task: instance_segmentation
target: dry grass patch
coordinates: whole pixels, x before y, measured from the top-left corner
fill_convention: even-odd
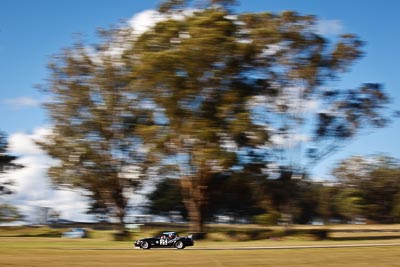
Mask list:
[[[97,266],[101,267],[122,266],[158,266],[162,265],[187,266],[195,267],[199,266],[254,266],[307,267],[322,266],[326,267],[333,266],[371,267],[380,266],[400,266],[398,253],[399,249],[396,247],[386,247],[384,248],[362,248],[340,249],[274,250],[238,251],[197,251],[188,249],[183,251],[173,250],[155,250],[104,251],[84,250],[45,250],[47,249],[2,251],[0,253],[0,266],[30,266],[34,267],[38,266],[42,267],[65,266]]]

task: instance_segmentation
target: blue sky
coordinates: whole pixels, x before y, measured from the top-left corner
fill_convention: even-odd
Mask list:
[[[134,14],[149,9],[155,8],[159,1],[155,0],[138,1],[127,0],[2,0],[0,7],[0,115],[0,129],[10,135],[19,134],[32,135],[35,130],[49,123],[45,113],[39,104],[45,98],[34,86],[43,83],[46,77],[46,65],[51,55],[60,52],[63,47],[67,47],[73,42],[75,33],[82,33],[90,43],[94,43],[96,29],[118,23],[122,20],[131,18]],[[353,88],[365,82],[377,82],[383,84],[394,100],[392,107],[396,109],[400,102],[400,77],[396,63],[400,62],[400,54],[397,50],[400,46],[400,18],[397,13],[400,8],[400,1],[392,0],[381,1],[371,0],[343,0],[327,1],[305,0],[242,0],[238,11],[270,11],[295,10],[301,13],[315,15],[323,21],[324,29],[328,35],[343,32],[356,33],[367,43],[365,47],[366,55],[353,66],[352,71],[343,76],[339,86]],[[338,153],[314,169],[317,176],[326,176],[332,163],[349,155],[358,154],[369,154],[382,152],[400,158],[400,145],[398,141],[400,122],[398,121],[387,128],[359,137]]]

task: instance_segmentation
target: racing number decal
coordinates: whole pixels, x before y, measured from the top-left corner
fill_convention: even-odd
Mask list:
[[[160,239],[160,245],[168,245],[168,241],[165,239]]]

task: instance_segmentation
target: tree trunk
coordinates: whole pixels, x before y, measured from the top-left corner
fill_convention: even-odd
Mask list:
[[[205,190],[203,190],[202,186],[198,186],[194,185],[192,181],[188,177],[184,177],[180,179],[181,185],[181,190],[185,206],[188,212],[190,223],[190,231],[197,233],[204,233],[204,214],[203,210],[206,203],[205,200],[206,199],[205,194]]]
[[[204,231],[204,218],[201,206],[194,200],[189,200],[187,205],[190,222],[190,230],[195,233],[203,233]]]
[[[110,192],[111,194],[111,200],[113,203],[115,211],[115,216],[118,220],[117,228],[118,232],[122,234],[125,233],[125,223],[124,221],[126,213],[127,199],[124,197],[123,192],[124,187],[118,183],[116,183],[112,192]]]
[[[118,207],[117,210],[118,208],[118,210],[116,215],[118,219],[118,224],[117,226],[118,232],[122,233],[125,232],[125,224],[124,220],[125,216],[125,209],[123,208]]]

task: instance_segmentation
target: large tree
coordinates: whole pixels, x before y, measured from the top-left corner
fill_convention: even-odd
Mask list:
[[[51,75],[47,84],[41,87],[44,92],[51,95],[51,100],[45,105],[49,112],[53,125],[52,132],[45,141],[39,143],[48,154],[58,160],[57,164],[49,169],[49,175],[56,186],[76,188],[82,188],[92,201],[90,212],[98,212],[105,213],[119,220],[120,231],[124,229],[124,221],[129,199],[134,190],[140,185],[143,159],[140,140],[135,136],[135,125],[139,119],[143,124],[149,112],[145,109],[137,112],[139,102],[134,94],[127,90],[128,81],[123,71],[110,53],[110,32],[103,32],[104,44],[100,45],[89,55],[82,43],[78,42],[72,47],[55,56],[49,65]]]
[[[97,193],[123,192],[122,179],[118,178],[121,167],[139,164],[125,152],[139,151],[138,146],[143,148],[147,166],[156,165],[160,173],[179,179],[184,202],[194,231],[204,232],[204,213],[209,197],[209,186],[215,176],[224,172],[243,170],[248,175],[291,178],[294,168],[287,156],[305,150],[313,161],[318,160],[358,133],[360,129],[370,126],[383,126],[386,122],[380,114],[388,100],[380,85],[368,84],[349,90],[329,89],[330,81],[336,81],[361,55],[362,42],[353,34],[344,34],[333,43],[315,32],[317,21],[315,17],[288,11],[277,14],[269,13],[235,13],[230,1],[201,1],[202,5],[190,6],[191,1],[176,0],[162,2],[156,24],[145,32],[123,28],[111,32],[108,39],[96,49],[79,46],[68,51],[51,65],[52,75],[47,89],[54,95],[53,102],[48,105],[55,127],[48,149],[52,155],[61,160],[61,164],[51,171],[61,184],[66,177],[78,185]],[[298,140],[308,139],[310,146],[301,150]],[[310,110],[308,103],[319,102],[324,108]],[[124,144],[133,137],[135,146]],[[86,160],[95,154],[95,160]],[[97,183],[105,178],[105,184]]]
[[[153,134],[143,137],[145,142],[162,144],[157,150],[160,164],[171,164],[171,159],[175,159],[178,167],[182,193],[195,231],[203,231],[203,214],[208,197],[208,187],[215,174],[229,170],[234,166],[246,165],[262,158],[259,170],[263,171],[265,176],[281,175],[290,177],[293,170],[285,157],[298,145],[294,140],[301,132],[310,129],[308,154],[314,162],[336,148],[347,139],[354,137],[361,128],[369,126],[383,126],[385,122],[380,112],[388,100],[381,87],[376,84],[365,84],[356,89],[343,90],[327,89],[330,81],[337,79],[340,74],[348,70],[353,61],[360,57],[362,42],[353,34],[343,34],[335,44],[315,32],[317,21],[314,16],[300,15],[294,12],[273,13],[247,13],[237,14],[225,4],[220,6],[214,0],[199,10],[189,12],[183,1],[168,1],[179,5],[171,5],[162,13],[165,19],[137,38],[131,48],[124,52],[124,59],[127,65],[132,66],[130,87],[144,98],[150,99],[166,118],[153,129]],[[313,110],[315,116],[306,111],[307,104],[319,100],[325,107],[320,110]]]

